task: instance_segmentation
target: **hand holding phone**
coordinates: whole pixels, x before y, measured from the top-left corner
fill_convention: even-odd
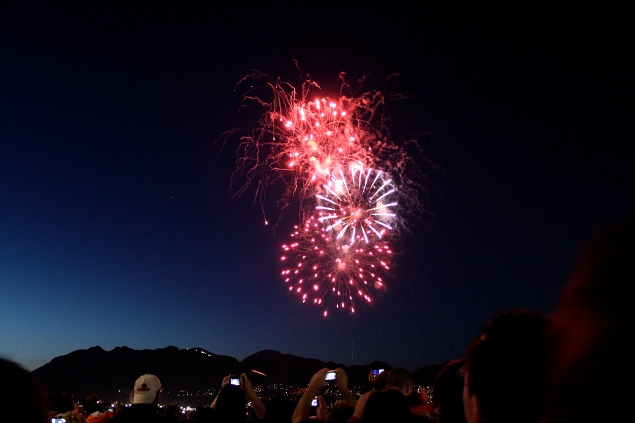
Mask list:
[[[375,377],[377,376],[385,370],[383,369],[374,369],[373,372],[373,376]]]

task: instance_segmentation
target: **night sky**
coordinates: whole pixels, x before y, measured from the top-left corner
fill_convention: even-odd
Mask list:
[[[0,11],[0,354],[32,370],[63,354],[97,345],[107,350],[122,346],[138,349],[199,347],[240,360],[263,349],[350,365],[381,361],[413,370],[459,357],[490,316],[501,310],[521,307],[549,313],[569,275],[577,252],[604,220],[635,209],[633,142],[632,48],[624,11],[584,9],[562,12],[516,5],[512,8],[441,11],[411,2],[368,3],[336,2],[249,5],[236,2],[221,6],[206,2],[54,2],[22,1],[2,5]],[[224,132],[251,122],[242,109],[238,80],[256,70],[297,85],[299,69],[321,85],[326,95],[339,92],[341,71],[353,84],[364,77],[364,88],[402,96],[385,104],[394,142],[417,136],[427,159],[419,161],[428,179],[421,189],[427,212],[408,221],[411,232],[402,235],[386,293],[369,306],[359,306],[355,315],[336,310],[326,316],[288,291],[280,273],[281,246],[291,230],[293,214],[267,227],[253,189],[236,198],[229,183],[236,164],[236,145],[216,143]],[[272,187],[264,202],[269,220],[276,220],[278,189]]]

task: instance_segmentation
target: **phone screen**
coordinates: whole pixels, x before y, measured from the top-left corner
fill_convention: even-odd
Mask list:
[[[230,384],[240,386],[240,379],[238,378],[231,378],[230,380]]]
[[[327,381],[331,381],[336,379],[336,373],[337,372],[331,371],[327,373],[325,379]]]

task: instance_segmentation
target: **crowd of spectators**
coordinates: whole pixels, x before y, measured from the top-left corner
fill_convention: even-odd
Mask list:
[[[553,312],[543,313],[522,309],[504,310],[492,316],[466,347],[464,356],[445,363],[436,376],[430,397],[427,389],[417,388],[409,371],[401,366],[368,376],[369,389],[361,395],[352,394],[345,369],[321,369],[312,376],[306,387],[292,396],[278,395],[268,398],[259,398],[245,372],[234,380],[230,374],[222,380],[220,391],[210,404],[197,407],[194,412],[184,414],[176,404],[160,407],[162,386],[159,377],[149,374],[140,375],[133,384],[129,405],[109,404],[93,394],[80,403],[69,393],[51,395],[33,374],[12,361],[0,358],[0,372],[9,391],[5,390],[4,421],[18,421],[22,423],[116,423],[139,422],[204,423],[365,423],[388,422],[461,423],[579,423],[598,419],[618,421],[630,416],[628,387],[633,375],[633,345],[627,335],[633,331],[630,315],[630,297],[623,292],[629,282],[635,280],[635,219],[629,217],[608,222],[581,251],[571,275]],[[323,388],[328,385],[338,392],[335,398],[323,396]],[[592,410],[592,403],[602,407],[601,415]]]

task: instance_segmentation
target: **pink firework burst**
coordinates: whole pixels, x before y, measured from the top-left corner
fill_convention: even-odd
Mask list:
[[[371,169],[364,169],[363,165],[358,163],[350,166],[348,172],[339,171],[339,176],[334,173],[328,183],[323,185],[324,192],[316,195],[317,203],[316,209],[319,213],[319,221],[326,224],[326,231],[332,231],[336,239],[351,245],[358,243],[368,244],[384,237],[388,231],[393,230],[393,224],[397,218],[395,211],[398,204],[396,200],[397,193],[392,181],[385,172]]]
[[[329,180],[335,169],[351,161],[368,161],[370,147],[365,147],[361,144],[368,139],[368,130],[362,128],[356,117],[356,107],[360,106],[353,100],[343,97],[334,102],[327,98],[319,98],[309,102],[303,100],[292,104],[290,110],[274,113],[271,117],[276,119],[285,130],[284,137],[288,140],[286,144],[287,168],[296,169],[298,175],[305,177],[308,184],[319,184]]]
[[[384,154],[399,150],[388,141],[383,124],[383,93],[376,91],[367,92],[357,97],[349,97],[342,95],[334,99],[321,95],[321,87],[314,81],[308,78],[303,82],[299,91],[291,84],[274,80],[268,75],[257,72],[242,79],[239,84],[249,84],[250,90],[243,98],[244,107],[260,111],[260,116],[257,127],[241,136],[237,153],[237,166],[231,182],[237,196],[241,195],[253,184],[262,201],[265,188],[277,182],[283,182],[286,186],[285,195],[298,195],[302,207],[307,198],[312,202],[321,185],[328,182],[338,169],[345,168],[351,163],[360,163],[370,168]],[[243,130],[233,130],[225,133],[221,138],[226,139]],[[341,74],[342,86],[346,85]]]
[[[383,292],[385,288],[384,280],[390,269],[390,262],[392,251],[387,241],[379,240],[373,243],[354,245],[340,242],[328,232],[323,224],[314,216],[309,216],[303,226],[297,226],[291,235],[293,242],[282,246],[284,253],[280,260],[287,266],[282,272],[285,282],[289,285],[288,289],[298,295],[303,303],[312,303],[323,308],[324,317],[328,315],[329,308],[346,309],[353,315],[357,302],[371,303],[375,294]]]

